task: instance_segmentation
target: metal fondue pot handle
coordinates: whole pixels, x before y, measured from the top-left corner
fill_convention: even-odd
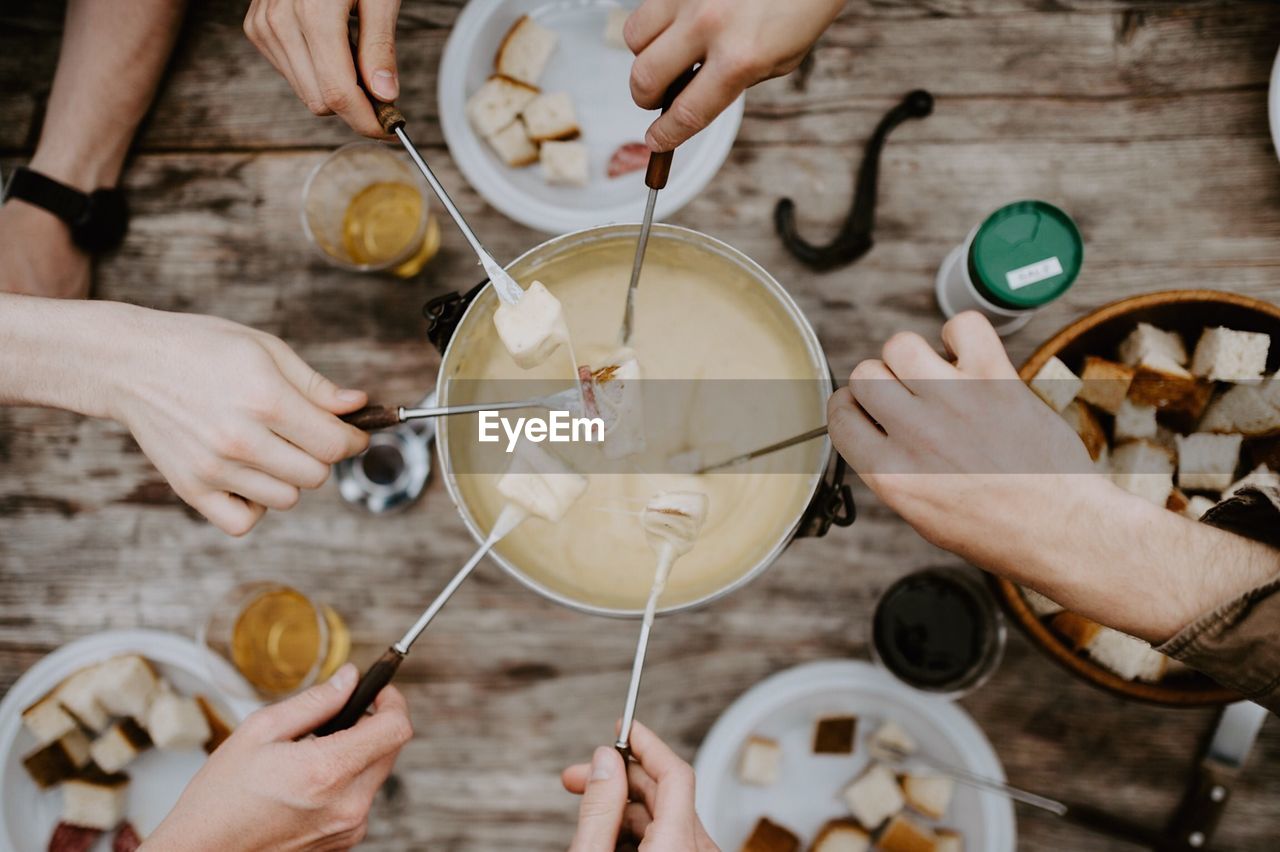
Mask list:
[[[856,521],[856,507],[851,488],[845,481],[849,466],[838,453],[833,453],[834,460],[818,485],[797,529],[796,537],[823,537],[833,526],[848,527]],[[488,283],[487,278],[465,293],[452,292],[433,298],[425,304],[423,313],[428,322],[427,338],[443,354],[447,348],[461,320],[470,305]],[[834,373],[827,364],[835,385]]]

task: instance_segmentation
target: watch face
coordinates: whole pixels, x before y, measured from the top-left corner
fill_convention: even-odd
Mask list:
[[[123,191],[117,188],[96,190],[88,195],[88,202],[83,216],[71,226],[72,238],[79,247],[92,255],[116,249],[123,241],[128,225],[128,210]]]

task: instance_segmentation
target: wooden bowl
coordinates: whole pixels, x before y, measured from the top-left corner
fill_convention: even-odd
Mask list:
[[[1085,354],[1113,357],[1119,344],[1139,322],[1147,322],[1161,328],[1180,332],[1192,344],[1204,327],[1222,325],[1239,330],[1265,332],[1280,340],[1280,306],[1228,292],[1197,289],[1157,292],[1129,298],[1104,306],[1069,325],[1040,346],[1020,368],[1021,379],[1029,382],[1052,356],[1057,356],[1079,374]],[[1240,699],[1239,695],[1196,672],[1174,675],[1157,684],[1125,680],[1075,651],[1030,609],[1015,583],[995,578],[991,581],[1008,615],[1046,654],[1080,678],[1120,696],[1163,705],[1188,707],[1225,704]],[[1267,371],[1275,371],[1280,365],[1280,345],[1272,345]]]

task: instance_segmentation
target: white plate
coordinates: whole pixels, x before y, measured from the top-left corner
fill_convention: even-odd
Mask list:
[[[860,661],[836,660],[806,664],[769,677],[743,694],[716,722],[696,754],[697,810],[712,838],[725,850],[739,849],[760,816],[765,816],[799,834],[807,845],[827,820],[849,815],[838,793],[867,766],[866,740],[882,720],[891,718],[909,732],[926,755],[998,780],[1004,780],[1003,768],[985,735],[964,711],[949,701],[912,690],[874,666]],[[947,820],[938,823],[964,832],[966,849],[988,852],[1014,852],[1016,832],[1012,803],[1006,797],[957,784]],[[736,771],[741,746],[752,733],[779,740],[784,754],[780,780],[768,789],[739,783]],[[813,725],[820,716],[845,713],[859,717],[855,753],[849,756],[819,756],[812,753]]]
[[[1278,52],[1276,60],[1273,66],[1268,98],[1269,112],[1269,120],[1273,142],[1278,155],[1280,155],[1280,52]]]
[[[604,31],[609,10],[622,5],[611,0],[471,0],[457,19],[441,60],[438,97],[441,125],[449,150],[465,178],[490,204],[518,223],[555,235],[601,224],[640,221],[647,194],[642,170],[610,180],[605,172],[613,151],[626,142],[643,142],[646,130],[657,114],[639,109],[631,100],[629,78],[633,54],[605,43]],[[524,13],[559,34],[559,43],[539,86],[545,92],[570,92],[589,153],[591,181],[587,187],[550,186],[544,181],[539,164],[520,169],[507,168],[469,124],[465,114],[465,102],[493,72],[493,58],[508,28]],[[744,103],[741,97],[711,125],[677,150],[668,187],[659,194],[655,217],[660,221],[669,218],[697,195],[713,177],[727,157],[742,120]]]
[[[155,664],[160,672],[182,695],[204,694],[237,723],[260,705],[256,702],[222,697],[209,683],[208,663],[228,670],[218,673],[219,679],[238,677],[227,663],[208,657],[196,643],[182,636],[156,631],[139,629],[107,632],[85,637],[61,647],[35,664],[12,686],[0,704],[0,852],[30,852],[47,848],[48,840],[61,815],[61,794],[59,790],[40,791],[21,764],[22,758],[36,747],[36,740],[21,724],[21,713],[78,668],[122,654],[139,653]],[[154,830],[176,802],[183,789],[204,763],[204,751],[168,752],[151,748],[124,770],[130,777],[127,817],[144,836]],[[110,850],[109,834],[97,843],[94,850]]]

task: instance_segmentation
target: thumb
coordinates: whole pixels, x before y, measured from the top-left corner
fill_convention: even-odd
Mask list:
[[[337,714],[351,694],[357,681],[357,669],[352,663],[346,663],[325,683],[316,685],[290,698],[255,712],[251,724],[260,730],[265,740],[272,742],[292,740],[309,733]]]
[[[395,54],[395,28],[400,4],[399,0],[359,0],[358,11],[359,20],[358,61],[361,77],[375,97],[385,102],[394,101],[399,95],[398,76]]]
[[[368,397],[363,391],[341,388],[301,359],[288,345],[275,338],[267,338],[267,348],[282,375],[310,401],[319,407],[334,414],[346,414],[356,410],[368,403]]]
[[[569,852],[614,852],[628,798],[628,784],[625,765],[617,751],[609,747],[598,747],[593,756],[591,770],[580,805],[578,827]]]

